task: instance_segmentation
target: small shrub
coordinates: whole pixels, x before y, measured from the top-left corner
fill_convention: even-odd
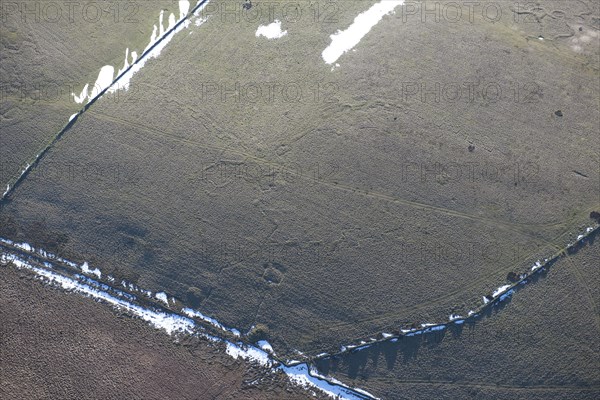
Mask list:
[[[197,287],[193,286],[189,287],[186,293],[186,298],[188,303],[193,307],[198,307],[204,297],[201,289]]]
[[[259,323],[254,326],[248,334],[248,339],[252,342],[256,342],[260,340],[264,340],[268,339],[269,335],[269,330],[267,326]]]
[[[508,280],[513,283],[518,281],[520,278],[518,274],[514,272],[509,272],[507,276],[507,280]]]

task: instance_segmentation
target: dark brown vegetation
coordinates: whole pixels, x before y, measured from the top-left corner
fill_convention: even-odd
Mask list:
[[[0,365],[0,399],[74,399],[188,399],[192,400],[245,399],[263,400],[306,399],[310,397],[305,391],[290,386],[284,376],[269,374],[244,362],[234,360],[201,339],[185,339],[176,343],[162,331],[152,330],[146,323],[112,311],[109,307],[76,294],[66,294],[58,290],[48,288],[12,267],[2,267],[0,271]]]
[[[269,339],[269,330],[267,326],[263,324],[257,324],[257,325],[253,327],[250,331],[248,335],[248,340],[252,342],[256,342],[260,340],[265,340]]]

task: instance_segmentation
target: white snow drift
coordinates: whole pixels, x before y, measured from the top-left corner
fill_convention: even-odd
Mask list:
[[[403,4],[405,0],[383,0],[374,5],[366,11],[358,15],[353,22],[346,30],[337,32],[331,36],[331,43],[322,53],[322,57],[327,64],[333,64],[346,52],[355,47],[360,41],[385,15],[393,12],[396,7]]]
[[[279,20],[275,20],[272,24],[264,25],[259,26],[256,32],[256,37],[264,36],[269,39],[275,39],[280,38],[286,35],[288,31],[282,31],[281,27],[281,23]]]

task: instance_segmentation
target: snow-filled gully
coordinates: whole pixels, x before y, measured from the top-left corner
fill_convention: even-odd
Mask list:
[[[66,291],[77,293],[108,304],[120,311],[125,312],[142,320],[176,338],[182,335],[194,335],[224,346],[226,354],[236,359],[241,358],[264,367],[272,373],[283,372],[291,382],[310,391],[319,391],[333,398],[353,400],[371,400],[377,398],[364,390],[351,388],[334,379],[320,375],[308,362],[285,362],[276,358],[271,345],[264,341],[256,346],[244,343],[239,330],[226,327],[214,319],[204,315],[200,311],[184,307],[178,312],[172,311],[180,302],[163,292],[153,293],[125,281],[118,282],[110,275],[106,276],[97,268],[92,268],[85,262],[80,265],[27,244],[0,238],[0,264],[5,265],[10,264],[19,269],[33,274],[39,279],[48,284]]]
[[[313,366],[314,362],[362,350],[383,342],[396,342],[401,338],[427,334],[447,329],[452,323],[458,325],[477,319],[485,311],[508,299],[520,288],[551,266],[554,262],[565,254],[573,252],[588,243],[600,232],[599,225],[588,228],[562,250],[550,257],[535,263],[514,282],[502,285],[483,297],[482,304],[468,311],[465,315],[451,314],[447,322],[423,324],[419,327],[401,328],[399,334],[381,333],[380,338],[341,346],[338,352],[322,353],[303,362],[278,359],[269,342],[261,341],[255,345],[249,344],[237,329],[226,327],[215,319],[205,315],[201,311],[186,307],[178,300],[163,292],[153,293],[125,281],[118,282],[114,277],[105,274],[97,267],[92,267],[86,262],[78,264],[27,244],[0,238],[0,260],[3,265],[10,264],[19,269],[28,271],[44,282],[67,291],[78,293],[108,304],[117,309],[128,313],[171,335],[195,335],[223,345],[227,354],[234,358],[241,358],[260,365],[274,372],[284,372],[290,381],[309,390],[318,390],[332,397],[338,396],[343,399],[376,399],[376,397],[358,388],[352,388],[330,377],[320,375]]]

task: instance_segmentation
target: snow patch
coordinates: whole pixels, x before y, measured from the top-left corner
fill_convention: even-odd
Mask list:
[[[281,21],[275,20],[274,22],[268,25],[263,25],[259,26],[255,34],[257,38],[258,37],[263,36],[269,39],[275,39],[280,38],[286,35],[288,31],[281,31]]]
[[[374,5],[366,11],[358,15],[353,22],[346,30],[337,32],[331,36],[331,43],[322,53],[322,57],[327,64],[333,64],[346,52],[350,50],[357,45],[360,41],[385,15],[393,12],[396,7],[403,4],[405,0],[383,0]]]
[[[241,333],[236,329],[226,327],[219,322],[215,319],[207,316],[196,310],[189,308],[185,308],[181,311],[188,316],[194,318],[198,318],[216,327],[221,330],[230,332],[239,337]]]
[[[94,275],[99,278],[101,278],[101,271],[97,268],[91,270],[87,262],[84,262],[81,267],[82,272],[89,275]]]
[[[98,96],[98,95],[112,84],[114,77],[114,72],[115,70],[113,66],[107,65],[102,67],[99,73],[98,77],[90,95],[90,100]]]
[[[499,297],[499,301],[503,301],[512,296],[513,293],[514,295],[514,289],[513,291],[512,289],[507,292],[503,294]]]
[[[331,397],[350,400],[362,400],[365,396],[359,396],[352,391],[377,399],[374,396],[367,392],[362,390],[351,389],[328,382],[321,377],[312,376],[310,371],[306,364],[300,364],[302,365],[290,366],[280,366],[279,370],[283,371],[288,377],[294,383],[305,388],[315,388],[321,390]]]
[[[89,84],[85,85],[80,95],[72,94],[74,100],[78,103],[82,103],[87,99],[88,103],[95,99],[102,91],[108,88],[108,92],[112,93],[120,89],[128,90],[132,76],[140,70],[145,64],[147,60],[158,56],[174,35],[184,28],[189,26],[189,22],[183,23],[166,37],[165,35],[169,32],[180,22],[185,19],[190,9],[190,4],[189,0],[179,0],[179,18],[176,18],[175,14],[171,13],[168,18],[168,25],[165,29],[164,22],[164,10],[160,10],[158,26],[155,24],[148,44],[142,54],[143,58],[138,61],[138,54],[134,51],[131,52],[131,63],[129,60],[129,47],[125,51],[125,58],[123,63],[123,67],[119,69],[116,75],[118,79],[113,83],[115,76],[115,68],[110,65],[106,65],[101,68],[98,78],[90,95],[89,91]],[[207,2],[196,11],[198,12],[205,7]],[[157,45],[160,40],[162,42]]]
[[[116,297],[104,291],[96,289],[87,284],[82,283],[62,275],[40,268],[32,266],[20,259],[14,256],[7,257],[12,260],[17,267],[30,270],[51,284],[58,286],[65,290],[77,292],[98,300],[104,301],[120,309],[123,309],[140,318],[148,322],[155,327],[164,330],[170,335],[178,332],[193,333],[194,324],[192,320],[176,315],[157,312],[143,308]]]
[[[11,243],[15,246],[14,247],[18,248],[27,252],[33,252],[34,248],[29,244],[24,242],[22,243]]]
[[[431,327],[424,330],[425,333],[429,332],[438,331],[446,329],[446,326],[444,325],[439,325],[437,326]]]
[[[500,287],[493,292],[492,297],[494,297],[494,298],[500,295],[510,288],[512,286],[507,284]]]
[[[82,90],[80,95],[78,97],[76,94],[72,93],[72,95],[76,103],[80,104],[84,102],[88,97],[89,95],[89,89],[88,91],[89,85],[90,84],[86,83]]]
[[[226,353],[236,359],[240,358],[251,361],[254,361],[264,366],[271,366],[272,362],[268,354],[264,351],[255,347],[251,346],[245,346],[241,343],[235,344],[227,341]]]
[[[273,348],[269,342],[265,340],[261,340],[257,342],[257,345],[263,350],[271,354],[275,354]]]
[[[155,294],[155,298],[166,304],[168,307],[169,303],[168,298],[166,293],[162,292],[159,292]]]
[[[463,317],[459,315],[455,314],[451,314],[449,317],[449,321],[454,321],[459,319],[463,319]]]
[[[190,4],[189,0],[179,0],[180,17],[178,18],[182,19],[188,14],[190,6]]]

